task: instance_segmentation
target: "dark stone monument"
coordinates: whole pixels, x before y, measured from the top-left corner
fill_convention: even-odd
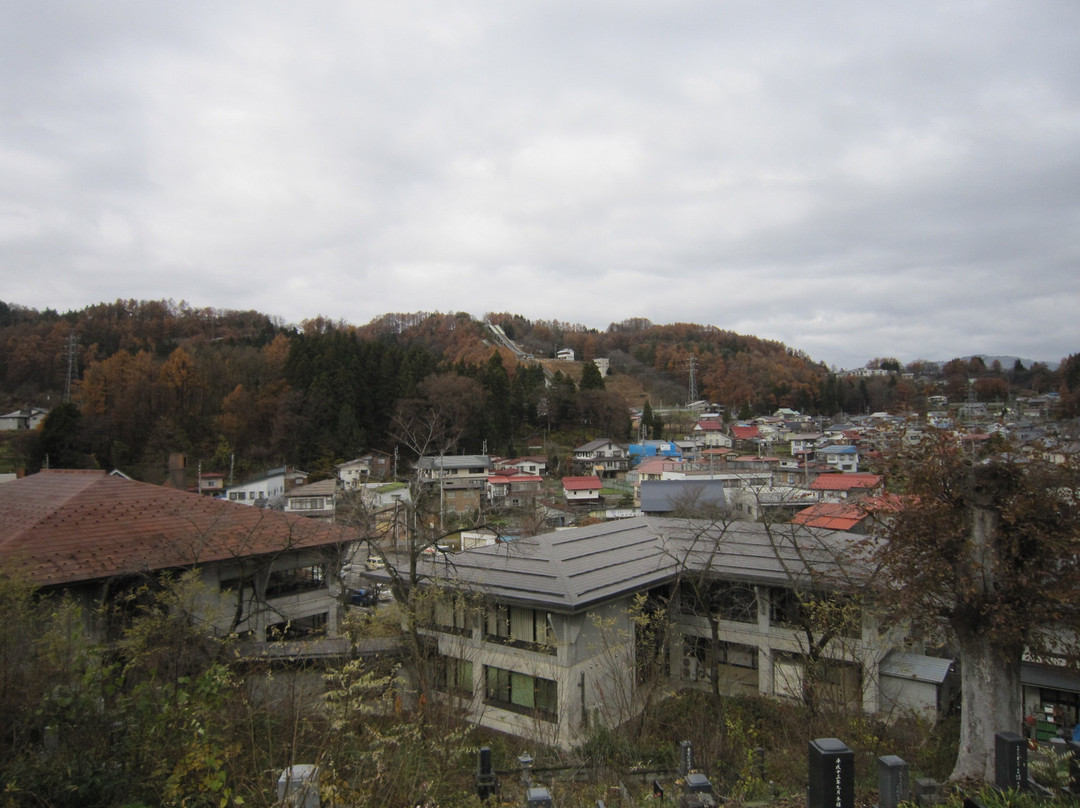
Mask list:
[[[1027,786],[1028,776],[1027,742],[1022,736],[1015,732],[1000,732],[995,735],[995,786],[1004,789],[1023,789]]]
[[[478,753],[478,763],[475,778],[476,793],[482,800],[486,800],[489,796],[498,795],[499,787],[498,781],[492,766],[490,747],[482,746]]]
[[[684,777],[694,769],[694,761],[692,744],[688,741],[679,742],[679,774]]]
[[[910,784],[909,765],[901,758],[894,755],[878,757],[878,770],[879,808],[897,808],[902,803],[910,801]]]
[[[834,738],[815,739],[809,743],[809,774],[807,800],[807,808],[854,808],[854,752],[839,740]]]

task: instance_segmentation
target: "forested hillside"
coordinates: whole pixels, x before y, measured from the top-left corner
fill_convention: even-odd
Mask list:
[[[723,405],[732,416],[771,412],[780,406],[823,415],[916,404],[926,391],[910,380],[865,382],[838,378],[802,353],[784,345],[707,326],[688,324],[656,325],[640,317],[613,324],[604,331],[557,321],[531,321],[508,312],[485,316],[538,361],[521,361],[507,348],[497,348],[485,323],[467,314],[386,314],[362,326],[316,318],[291,327],[260,313],[195,308],[169,301],[118,301],[71,312],[39,311],[0,302],[0,410],[39,405],[57,412],[42,436],[23,435],[7,446],[7,465],[43,465],[117,467],[141,479],[160,480],[168,452],[182,451],[206,470],[227,470],[232,462],[237,476],[287,462],[318,473],[366,449],[403,450],[394,419],[402,414],[441,408],[452,415],[460,429],[455,451],[516,454],[547,440],[567,444],[602,436],[630,438],[630,406],[683,404],[688,398],[692,358],[698,397]],[[613,382],[581,371],[596,357],[608,357],[614,378],[631,378],[644,401],[626,401]],[[578,364],[550,362],[558,348],[574,348]],[[1042,368],[1037,375],[1041,386],[1051,390],[1059,378]],[[71,367],[69,408],[60,407]],[[966,364],[955,371],[966,380],[973,370]]]

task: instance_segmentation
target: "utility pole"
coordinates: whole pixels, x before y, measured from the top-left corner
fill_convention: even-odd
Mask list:
[[[69,333],[68,344],[68,358],[63,402],[70,402],[71,385],[74,377],[77,371],[77,361],[76,348],[78,340],[77,333],[73,330]]]

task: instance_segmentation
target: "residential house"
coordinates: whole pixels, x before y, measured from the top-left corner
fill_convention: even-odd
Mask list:
[[[272,469],[263,475],[243,483],[225,488],[224,495],[230,502],[261,507],[271,507],[280,504],[286,492],[295,486],[303,484],[308,476],[306,472],[284,466]]]
[[[541,492],[543,483],[543,478],[537,475],[516,474],[514,469],[508,469],[506,473],[496,473],[488,477],[486,493],[489,505],[496,507],[516,508],[533,506]]]
[[[613,478],[620,473],[628,470],[630,466],[630,455],[627,447],[606,438],[600,438],[575,448],[573,464],[575,472],[579,474],[587,474],[592,473],[602,477]]]
[[[599,504],[601,495],[602,483],[599,477],[593,476],[570,476],[562,478],[562,482],[564,497],[567,504]]]
[[[757,425],[736,424],[730,427],[731,435],[733,442],[744,448],[761,439],[761,431]]]
[[[560,361],[567,361],[571,362],[575,361],[575,351],[571,348],[561,348],[556,353],[556,359]]]
[[[859,456],[858,450],[855,446],[847,445],[829,445],[815,447],[814,456],[817,461],[842,472],[858,472]]]
[[[197,478],[197,489],[198,493],[210,496],[220,496],[224,493],[225,487],[225,474],[220,472],[203,472],[199,471]]]
[[[823,701],[859,706],[868,712],[909,705],[900,679],[909,676],[905,668],[882,668],[897,635],[863,610],[824,643],[818,665],[825,673],[811,682],[803,675],[809,658],[798,605],[813,586],[815,599],[836,598],[827,582],[860,573],[838,561],[852,540],[848,534],[795,527],[779,532],[754,523],[637,517],[557,532],[454,554],[452,562],[437,558],[425,560],[422,577],[431,586],[446,585],[445,599],[436,605],[424,630],[437,652],[431,672],[439,690],[482,726],[566,748],[581,742],[596,725],[618,727],[641,709],[637,677],[644,661],[658,655],[673,687],[716,687],[723,695],[758,694],[799,700],[810,686]],[[646,644],[632,619],[634,597],[674,605],[674,625],[666,643]]]
[[[442,509],[444,513],[451,513],[460,516],[468,516],[480,513],[483,509],[486,499],[486,480],[478,482],[474,480],[450,480],[443,481],[441,492]]]
[[[700,420],[695,424],[690,437],[700,446],[708,448],[732,448],[734,443],[732,436],[726,433],[723,422],[718,419],[711,419],[707,420]]]
[[[481,489],[493,467],[492,459],[485,455],[447,455],[443,456],[425,456],[418,459],[415,467],[421,482],[448,481],[470,481],[479,482]]]
[[[725,494],[725,481],[709,479],[659,479],[643,481],[639,488],[639,497],[640,511],[647,515],[664,515],[675,514],[682,515],[711,513],[718,514],[726,509],[728,505]]]
[[[284,511],[306,517],[330,522],[334,521],[338,482],[336,478],[332,478],[312,483],[296,486],[290,489],[285,496]]]
[[[510,459],[503,459],[495,461],[494,465],[496,469],[513,469],[522,475],[541,476],[546,473],[546,457],[537,455],[533,455]]]
[[[790,453],[792,457],[812,453],[817,443],[822,437],[822,433],[818,432],[802,432],[789,435]]]
[[[427,456],[419,458],[415,466],[420,483],[424,485],[439,485],[441,508],[444,513],[452,513],[462,516],[482,512],[486,498],[487,479],[493,467],[492,459],[485,455],[454,455],[450,456]]]
[[[48,409],[37,407],[26,407],[0,416],[0,431],[32,430],[38,427],[49,413]]]
[[[393,469],[393,460],[391,456],[383,452],[371,451],[352,460],[335,466],[337,477],[344,490],[356,490],[370,480],[382,480],[391,476]]]
[[[51,470],[28,476],[0,487],[0,565],[10,574],[22,575],[42,591],[63,591],[84,607],[89,626],[96,636],[104,637],[109,628],[97,607],[113,602],[162,575],[194,569],[207,589],[202,617],[209,629],[224,634],[237,634],[255,641],[337,637],[339,615],[339,567],[355,536],[342,528],[274,511],[257,510],[189,492],[142,483],[97,471]],[[348,642],[321,646],[338,653],[348,651]],[[289,653],[321,653],[318,648],[304,646]]]

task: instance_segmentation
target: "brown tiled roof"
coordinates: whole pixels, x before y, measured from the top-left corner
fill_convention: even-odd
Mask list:
[[[102,471],[74,471],[48,470],[0,486],[0,565],[5,571],[22,573],[40,587],[106,578],[121,574],[156,570],[333,544],[355,539],[349,530],[325,523],[107,475]]]

